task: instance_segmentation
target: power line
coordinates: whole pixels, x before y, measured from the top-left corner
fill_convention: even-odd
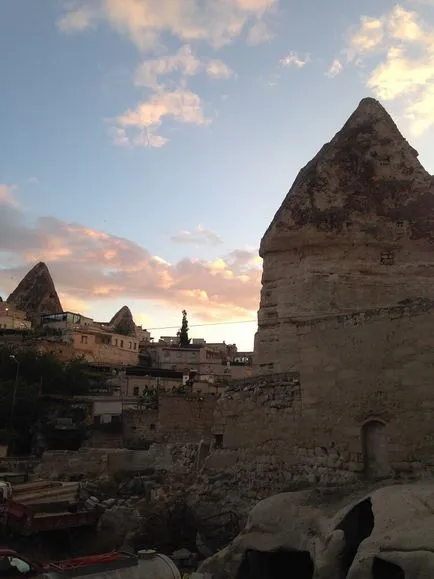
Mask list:
[[[253,323],[257,323],[257,322],[256,318],[255,320],[249,320],[229,322],[218,322],[212,323],[196,324],[190,325],[189,323],[189,328],[199,327],[212,326],[225,325],[242,324]],[[169,326],[161,327],[147,328],[148,331],[153,330],[179,329],[179,325],[175,326]]]

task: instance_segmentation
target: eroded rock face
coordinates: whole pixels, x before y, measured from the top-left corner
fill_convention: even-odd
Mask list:
[[[109,324],[115,332],[126,335],[135,335],[136,328],[131,311],[127,306],[123,306],[113,317],[110,321]]]
[[[232,543],[202,564],[199,571],[210,573],[214,579],[250,579],[254,578],[269,579],[280,577],[291,576],[291,572],[298,571],[293,575],[300,579],[311,579],[314,569],[315,554],[325,535],[325,516],[319,509],[308,505],[310,492],[295,492],[276,495],[262,501],[253,508],[249,516],[244,530]]]
[[[7,301],[12,303],[19,309],[25,311],[28,318],[32,321],[33,325],[39,325],[41,315],[58,313],[63,311],[53,280],[45,263],[39,261],[27,274],[8,298]]]
[[[315,508],[307,492],[289,493],[274,496],[259,503],[251,512],[245,529],[232,543],[202,564],[200,571],[212,573],[214,579],[251,579],[255,577],[263,579],[279,579],[283,577],[296,577],[300,579],[420,579],[434,576],[434,485],[433,482],[388,486],[378,489],[355,501],[349,500],[348,505],[330,517],[330,506],[325,502]]]
[[[417,579],[434,576],[434,483],[419,483],[418,484],[387,486],[372,493],[359,503],[351,505],[339,513],[331,522],[332,529],[342,527],[342,521],[353,513],[352,525],[346,525],[344,532],[345,537],[339,553],[334,553],[336,568],[347,579]],[[323,555],[330,562],[327,543],[324,551],[317,556],[318,579],[327,579],[331,576],[323,568]],[[370,511],[356,513],[355,509],[361,511],[359,504],[370,501]],[[351,550],[351,539],[356,548]],[[332,530],[331,537],[336,532]]]
[[[431,294],[430,280],[434,266],[432,247],[434,236],[434,180],[420,164],[417,153],[406,141],[385,109],[375,99],[364,99],[339,133],[302,169],[261,241],[260,253],[263,258],[263,284],[258,318],[259,328],[255,344],[255,359],[259,373],[287,371],[296,367],[297,345],[291,325],[295,320],[303,320],[393,305],[405,299],[429,298]]]

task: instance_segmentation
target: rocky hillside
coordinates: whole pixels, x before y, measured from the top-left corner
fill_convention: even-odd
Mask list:
[[[62,307],[51,275],[45,263],[39,262],[28,272],[16,288],[10,295],[7,300],[18,308],[26,312],[27,317],[31,320],[33,324],[38,324],[40,315],[57,313],[62,311]]]
[[[114,332],[125,335],[135,335],[135,331],[136,327],[132,314],[130,310],[127,306],[123,306],[112,318],[109,323]]]

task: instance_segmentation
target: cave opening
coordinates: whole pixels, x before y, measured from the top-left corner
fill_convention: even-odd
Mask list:
[[[297,551],[281,550],[273,552],[263,552],[254,550],[246,551],[246,553],[237,575],[237,579],[281,579],[284,577],[287,579],[312,579],[314,572],[314,564],[308,551]]]
[[[373,579],[405,579],[405,574],[401,567],[393,563],[384,560],[378,557],[374,557],[372,568],[372,575]]]
[[[344,531],[345,541],[345,546],[342,553],[341,561],[343,576],[346,576],[353,562],[359,547],[363,540],[370,536],[373,530],[375,521],[372,509],[371,499],[367,498],[354,506],[345,516],[335,529]]]

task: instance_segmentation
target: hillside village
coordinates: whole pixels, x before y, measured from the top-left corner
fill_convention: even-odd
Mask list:
[[[217,395],[225,389],[231,380],[248,378],[252,371],[252,352],[238,352],[236,344],[208,343],[203,339],[194,338],[181,345],[179,335],[163,336],[156,342],[149,331],[135,324],[131,312],[127,306],[122,307],[109,322],[98,322],[79,313],[63,311],[55,286],[47,266],[39,262],[32,268],[7,299],[0,301],[0,346],[9,347],[14,352],[28,349],[53,356],[62,364],[79,359],[91,378],[88,400],[92,407],[92,423],[104,425],[108,433],[96,435],[94,443],[100,446],[123,446],[126,439],[134,444],[140,444],[135,435],[136,430],[143,432],[143,422],[157,423],[158,419],[154,416],[149,421],[150,407],[158,408],[157,400],[166,397],[171,401],[176,394],[185,405],[188,395],[192,399],[209,399],[209,409],[213,408]],[[145,436],[145,445],[159,433],[153,430]],[[188,429],[187,421],[180,407],[179,421]],[[203,426],[211,420],[208,415]],[[110,432],[110,423],[115,433]]]
[[[227,344],[207,344],[203,339],[186,343],[187,315],[184,311],[179,334],[154,341],[148,331],[135,325],[130,310],[125,306],[108,322],[97,322],[78,313],[63,312],[47,266],[38,263],[1,306],[0,340],[16,370],[15,381],[8,381],[14,393],[19,383],[21,357],[27,348],[67,365],[80,358],[76,376],[86,376],[86,391],[67,397],[66,407],[82,412],[79,426],[72,417],[58,414],[58,435],[39,441],[31,455],[16,461],[17,467],[52,480],[82,481],[104,513],[97,537],[107,530],[111,547],[155,545],[179,558],[184,568],[199,569],[200,579],[276,579],[287,575],[305,579],[392,579],[434,577],[434,416],[432,331],[434,306],[432,291],[434,204],[433,180],[380,102],[364,98],[340,132],[302,169],[262,239],[263,277],[254,355]],[[66,378],[74,368],[56,370],[64,392],[72,387]],[[85,424],[86,437],[64,436],[65,432]],[[42,395],[43,379],[38,390],[32,389],[35,399]],[[33,438],[44,438],[42,428]]]

